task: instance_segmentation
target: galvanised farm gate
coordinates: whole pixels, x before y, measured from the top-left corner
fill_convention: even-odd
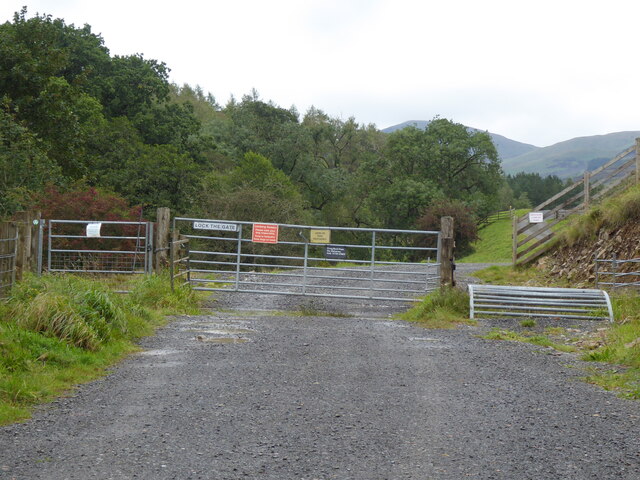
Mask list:
[[[183,263],[188,273],[189,282],[195,290],[244,292],[379,300],[410,301],[437,288],[440,282],[440,232],[296,225],[176,217],[173,221],[173,229],[189,240],[189,252]]]

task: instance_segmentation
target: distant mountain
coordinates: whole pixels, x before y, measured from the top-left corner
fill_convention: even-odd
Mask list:
[[[503,160],[525,154],[526,153],[538,150],[540,147],[516,141],[500,135],[489,132],[500,157]],[[389,133],[410,126],[414,126],[417,128],[422,129],[426,128],[430,121],[420,121],[412,120],[383,129],[382,132]],[[473,131],[481,131],[481,130],[471,127],[466,127]]]
[[[543,175],[556,175],[563,178],[580,176],[586,171],[595,169],[635,143],[635,139],[640,137],[640,131],[627,131],[601,135],[575,138],[529,152],[510,158],[503,158],[503,168],[506,173],[533,172]]]
[[[545,147],[538,147],[509,139],[503,136],[489,132],[495,144],[502,162],[503,168],[506,173],[514,174],[519,172],[538,173],[544,176],[549,175],[556,175],[562,178],[572,178],[582,175],[585,171],[595,169],[619,153],[635,143],[635,139],[640,137],[640,131],[626,131],[600,135],[575,138]],[[424,128],[428,125],[429,121],[409,121],[381,130],[388,133],[410,126]]]

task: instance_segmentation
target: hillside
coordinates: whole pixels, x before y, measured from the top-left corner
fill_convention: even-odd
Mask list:
[[[510,158],[519,156],[529,152],[533,152],[541,148],[540,147],[516,141],[495,133],[488,132],[492,139],[500,157],[503,161]],[[387,133],[391,133],[397,130],[410,126],[414,126],[423,130],[429,123],[429,121],[411,120],[383,129],[382,132]],[[480,131],[482,130],[471,127],[467,127],[472,131]]]
[[[636,138],[640,136],[640,131],[628,131],[608,134],[576,138],[531,151],[512,158],[503,158],[503,168],[506,173],[529,172],[544,175],[556,175],[563,178],[580,176],[584,171],[595,169],[634,143]]]

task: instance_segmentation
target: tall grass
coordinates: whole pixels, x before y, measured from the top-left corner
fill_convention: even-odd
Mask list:
[[[29,276],[12,290],[12,295],[6,304],[0,304],[0,424],[27,417],[30,408],[33,404],[48,400],[72,386],[103,374],[104,368],[136,348],[134,341],[141,336],[151,334],[156,327],[164,322],[165,314],[198,313],[198,302],[191,290],[186,287],[171,291],[168,278],[161,276],[139,277],[131,280],[127,287],[133,292],[129,295],[116,294],[108,289],[107,283],[94,279],[81,278],[69,275],[61,276],[48,275],[41,277]]]
[[[469,297],[467,293],[459,289],[453,288],[441,288],[426,297],[421,303],[399,316],[401,319],[419,324],[428,328],[454,328],[460,324],[471,324],[476,323],[468,319],[470,315],[469,304]]]

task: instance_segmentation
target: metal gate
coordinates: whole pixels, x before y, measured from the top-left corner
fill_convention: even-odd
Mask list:
[[[108,274],[139,274],[152,273],[152,252],[153,224],[149,222],[103,221],[67,220],[47,220],[48,231],[46,267],[49,272],[62,272]],[[40,230],[40,242],[43,239],[44,223]],[[38,263],[42,265],[41,257]]]
[[[214,291],[227,291],[380,300],[411,301],[437,288],[440,280],[440,232],[276,224],[176,217],[173,221],[173,229],[189,239],[189,276],[192,287],[197,290]]]

